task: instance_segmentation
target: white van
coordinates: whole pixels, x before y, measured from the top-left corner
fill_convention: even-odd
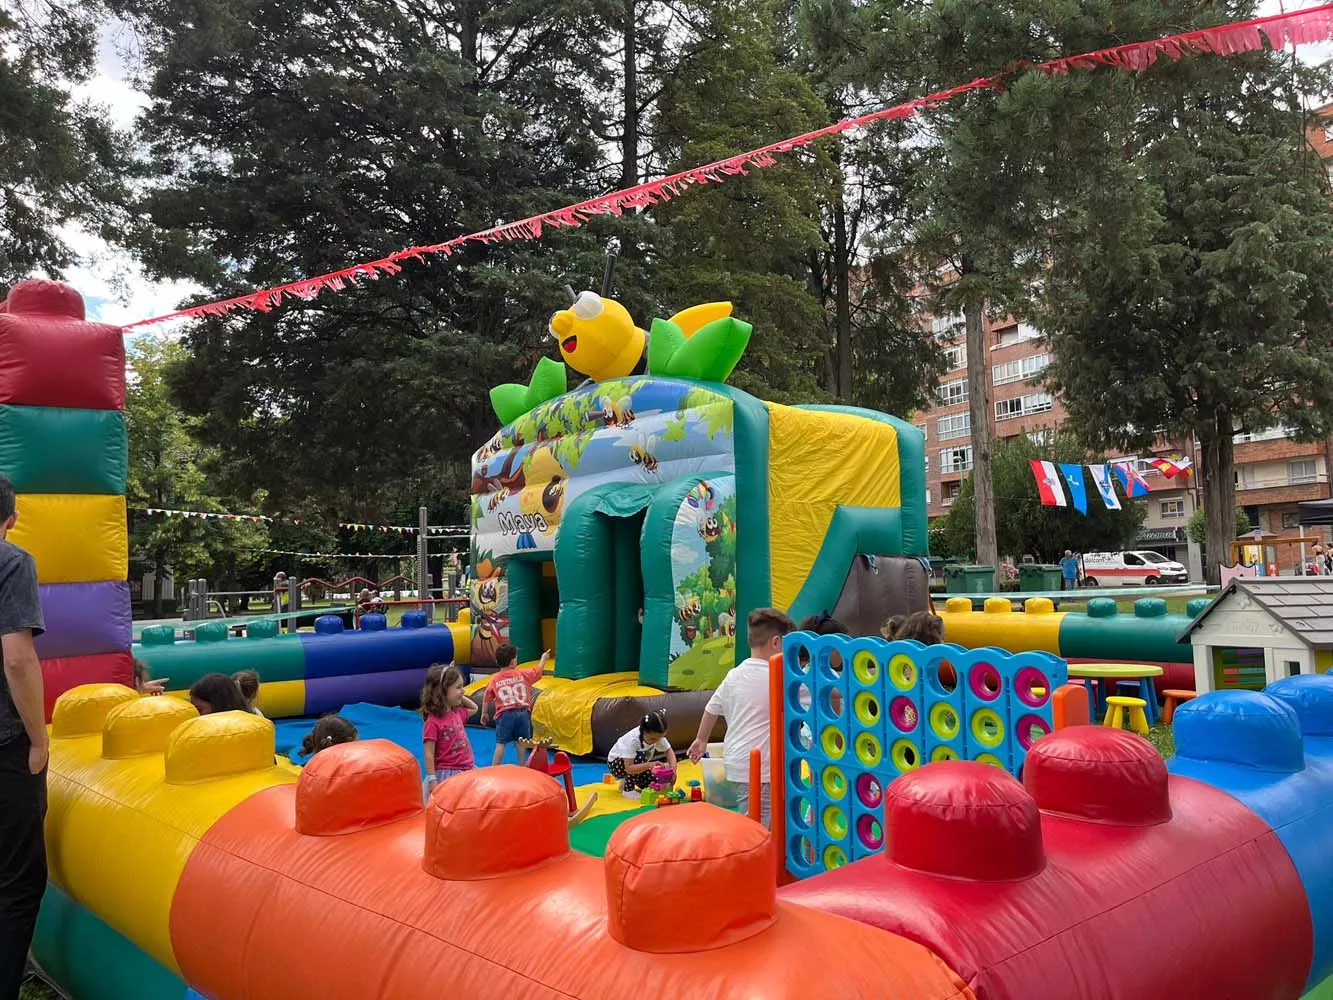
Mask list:
[[[1186,567],[1150,550],[1136,550],[1132,551],[1085,553],[1082,557],[1083,586],[1152,586],[1160,584],[1184,584],[1189,582],[1189,575]]]

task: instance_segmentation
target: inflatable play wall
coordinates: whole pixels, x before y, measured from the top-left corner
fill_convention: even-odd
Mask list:
[[[1054,730],[1053,695],[1067,680],[1066,662],[1046,652],[1007,653],[990,647],[969,651],[960,647],[796,632],[786,636],[783,657],[781,770],[784,776],[785,821],[774,828],[784,840],[785,865],[794,876],[807,877],[883,851],[886,837],[882,822],[885,790],[926,763],[956,760],[978,761],[1019,775],[1036,742]]]
[[[35,644],[43,661],[48,717],[57,695],[77,685],[98,680],[132,682],[130,594],[128,587],[128,542],[125,499],[128,456],[125,417],[125,353],[120,328],[86,321],[83,298],[66,284],[35,280],[18,283],[0,306],[0,470],[12,480],[18,493],[19,521],[8,539],[34,555],[47,631]]]

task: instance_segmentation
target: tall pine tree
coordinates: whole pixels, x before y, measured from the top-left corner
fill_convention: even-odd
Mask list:
[[[1157,436],[1198,438],[1211,581],[1235,537],[1234,433],[1282,425],[1303,440],[1327,439],[1333,428],[1333,216],[1325,172],[1306,142],[1301,93],[1328,92],[1333,82],[1324,69],[1293,71],[1289,58],[1269,52],[1221,59],[1198,59],[1160,67],[1133,83],[1136,115],[1124,121],[1107,114],[1107,145],[1124,153],[1132,183],[1123,185],[1114,206],[1090,197],[1059,218],[1057,246],[1046,288],[1044,320],[1055,352],[1050,381],[1064,395],[1072,423],[1093,443],[1129,449],[1149,448]],[[1250,4],[1207,14],[1224,20],[1251,15]]]

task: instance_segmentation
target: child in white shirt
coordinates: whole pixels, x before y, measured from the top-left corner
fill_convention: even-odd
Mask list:
[[[608,767],[612,774],[619,779],[622,791],[629,795],[635,795],[653,784],[653,768],[664,764],[674,770],[677,762],[674,752],[665,736],[667,727],[664,713],[657,711],[645,714],[637,728],[628,731],[616,742],[608,756]]]
[[[769,658],[781,652],[784,637],[796,627],[790,616],[774,608],[760,608],[749,613],[747,625],[751,657],[732,668],[707,703],[697,735],[688,752],[691,759],[697,762],[705,753],[718,717],[727,719],[723,758],[726,779],[738,788],[738,808],[744,815],[749,810],[749,763],[751,750],[759,748],[762,756],[761,820],[765,826],[770,826],[769,763],[770,738]]]

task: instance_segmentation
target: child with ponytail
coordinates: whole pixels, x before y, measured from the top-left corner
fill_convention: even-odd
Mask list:
[[[664,712],[654,711],[644,715],[638,727],[624,734],[613,747],[608,756],[608,764],[611,774],[620,779],[622,791],[628,795],[636,795],[653,783],[653,768],[664,764],[674,770],[678,764],[674,752],[666,738],[667,723]]]
[[[437,784],[457,774],[475,767],[474,757],[465,729],[465,722],[477,709],[477,705],[464,695],[465,682],[461,672],[455,664],[430,666],[421,694],[421,713],[423,717],[423,756],[426,775],[426,791],[427,797]]]

